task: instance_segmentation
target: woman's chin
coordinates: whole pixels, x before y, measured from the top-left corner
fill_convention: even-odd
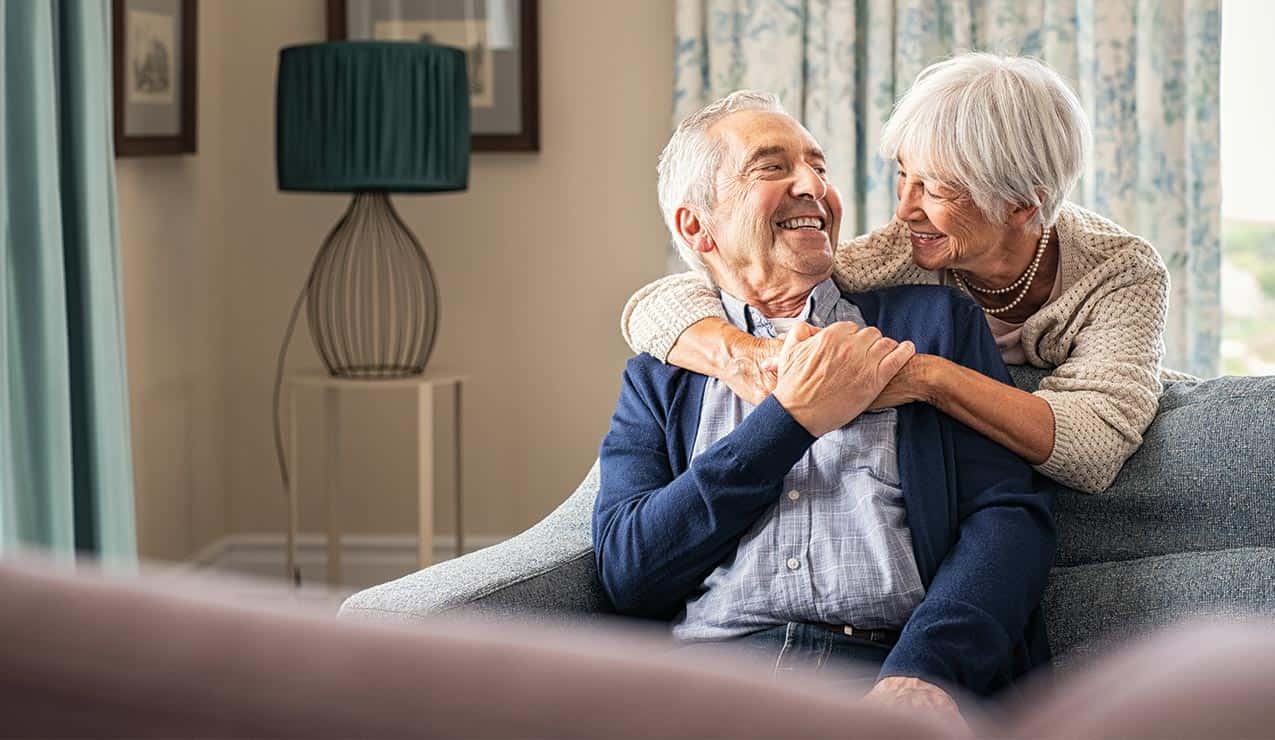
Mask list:
[[[949,237],[945,236],[930,241],[922,240],[913,233],[910,238],[913,262],[921,268],[932,271],[944,268],[950,263],[950,254],[948,249]]]
[[[935,271],[946,268],[950,263],[949,255],[942,252],[924,252],[918,249],[914,249],[912,253],[912,258],[915,265],[923,269],[931,271]]]

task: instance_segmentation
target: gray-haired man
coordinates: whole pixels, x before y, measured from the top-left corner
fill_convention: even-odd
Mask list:
[[[843,297],[829,279],[842,207],[817,143],[770,95],[739,92],[684,120],[661,158],[660,202],[678,247],[713,277],[732,323],[759,336],[785,336],[774,393],[754,408],[717,380],[665,365],[646,354],[629,361],[617,410],[601,452],[602,480],[594,515],[595,550],[601,581],[620,613],[674,619],[674,635],[686,642],[725,641],[772,651],[777,671],[802,665],[823,673],[839,664],[876,666],[874,695],[955,714],[953,690],[990,694],[1049,658],[1039,604],[1056,541],[1048,496],[1026,462],[930,407],[915,403],[873,414],[867,407],[916,350],[948,357],[1008,383],[1006,371],[978,308],[957,293],[937,286],[902,287]]]

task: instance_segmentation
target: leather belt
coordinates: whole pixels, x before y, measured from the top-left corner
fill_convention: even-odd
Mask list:
[[[887,647],[893,647],[897,642],[900,635],[899,630],[877,629],[861,629],[846,625],[815,624],[817,626],[832,632],[846,635],[858,639],[863,640]]]

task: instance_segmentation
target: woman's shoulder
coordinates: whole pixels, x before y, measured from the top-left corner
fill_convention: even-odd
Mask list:
[[[878,258],[903,254],[910,257],[911,248],[906,225],[897,219],[892,219],[890,222],[866,234],[856,236],[841,242],[838,250],[849,253],[858,258]]]
[[[1064,286],[1071,286],[1093,273],[1108,274],[1119,272],[1128,278],[1138,278],[1146,280],[1167,280],[1167,268],[1158,251],[1145,239],[1130,232],[1115,222],[1069,201],[1060,210],[1056,225],[1064,254]]]
[[[1111,345],[1100,350],[1113,356],[1142,356],[1150,378],[1154,377],[1162,352],[1161,340],[1168,303],[1168,272],[1153,245],[1105,218],[1073,204],[1065,204],[1057,222],[1062,252],[1062,294],[1026,321],[1022,338],[1029,362],[1038,366],[1056,366],[1073,361],[1078,333],[1093,328]],[[1132,353],[1125,344],[1137,344],[1139,349]],[[1085,362],[1095,362],[1094,349]],[[1099,367],[1106,361],[1097,358]]]
[[[914,265],[911,258],[911,247],[906,225],[893,218],[889,223],[867,234],[857,236],[840,243],[836,251],[835,277],[842,288],[853,293],[890,285],[928,283],[936,282],[933,274]]]

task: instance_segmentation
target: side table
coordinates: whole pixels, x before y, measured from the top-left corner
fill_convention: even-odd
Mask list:
[[[292,553],[299,521],[298,504],[305,492],[297,466],[300,458],[300,437],[311,429],[303,424],[298,411],[303,394],[316,393],[321,394],[322,418],[319,429],[322,446],[321,474],[326,525],[327,581],[332,586],[342,585],[341,538],[337,507],[342,485],[341,472],[342,396],[364,393],[401,393],[407,403],[414,399],[416,438],[415,442],[419,565],[423,568],[431,564],[433,549],[434,502],[438,463],[435,459],[434,440],[439,427],[451,426],[454,452],[452,484],[455,510],[456,554],[464,554],[461,472],[461,404],[464,375],[433,372],[406,378],[382,379],[355,379],[334,377],[321,370],[290,375],[286,382],[291,396],[289,457],[291,471],[288,552]],[[454,393],[451,418],[441,419],[435,404],[435,392]],[[294,572],[295,563],[287,563],[287,573]]]

